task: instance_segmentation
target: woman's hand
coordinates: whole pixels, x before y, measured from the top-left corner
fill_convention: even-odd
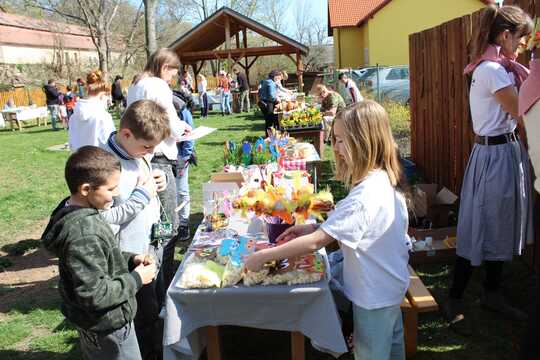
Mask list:
[[[276,240],[278,244],[287,242],[298,237],[310,234],[317,230],[318,226],[314,224],[308,225],[297,225],[292,227],[288,229],[279,236]]]
[[[244,262],[246,269],[253,272],[257,272],[260,271],[268,260],[265,255],[265,250],[260,250],[244,258]]]

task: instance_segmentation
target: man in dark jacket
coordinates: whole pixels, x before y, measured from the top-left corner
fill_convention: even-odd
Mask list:
[[[249,84],[247,78],[245,74],[240,72],[238,68],[234,68],[233,71],[237,78],[238,88],[240,92],[239,103],[240,101],[240,112],[244,112],[244,102],[248,103],[247,104],[246,111],[249,112],[250,110],[250,89]]]
[[[50,78],[47,85],[44,85],[44,90],[46,97],[46,102],[49,112],[50,112],[52,129],[56,131],[60,130],[57,126],[57,121],[61,120],[60,119],[59,114],[59,109],[60,101],[59,103],[60,92],[57,90],[55,80]]]
[[[66,164],[65,175],[71,196],[63,200],[54,211],[42,237],[45,248],[59,257],[59,290],[63,301],[61,309],[66,318],[75,325],[79,333],[83,358],[90,359],[140,360],[141,357],[133,323],[137,308],[135,295],[143,285],[151,282],[156,272],[156,267],[152,260],[144,255],[137,255],[121,252],[118,243],[109,225],[97,210],[104,209],[111,204],[118,191],[118,183],[120,176],[120,163],[113,155],[97,147],[84,146],[70,156]]]
[[[117,75],[112,85],[111,90],[111,97],[115,108],[119,115],[120,113],[121,115],[121,109],[124,104],[125,100],[122,88],[121,79],[122,81],[123,77],[119,75]]]

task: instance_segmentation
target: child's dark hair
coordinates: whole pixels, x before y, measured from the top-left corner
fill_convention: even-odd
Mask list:
[[[338,80],[341,80],[345,77],[347,77],[347,74],[342,72],[342,74],[341,72],[338,76]]]
[[[87,183],[93,188],[97,188],[105,184],[110,176],[117,171],[121,171],[121,166],[119,161],[115,156],[100,148],[93,146],[84,146],[75,151],[68,159],[65,168],[65,179],[71,194],[76,194],[79,190],[80,185]]]
[[[477,27],[470,44],[470,52],[471,62],[480,58],[490,44],[495,45],[498,35],[507,29],[513,34],[519,33],[520,36],[525,36],[531,33],[534,27],[533,21],[527,13],[519,7],[513,6],[503,6],[500,8],[493,4],[487,6],[483,11],[481,15],[480,23]]]
[[[143,139],[147,141],[152,141],[157,140],[161,141],[169,137],[171,135],[168,115],[166,109],[162,106],[154,101],[150,100],[138,100],[130,105],[123,114],[120,123],[120,129],[129,129],[137,139]]]

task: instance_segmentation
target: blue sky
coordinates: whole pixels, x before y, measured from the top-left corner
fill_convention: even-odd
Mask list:
[[[290,4],[286,23],[286,27],[285,34],[293,36],[295,29],[295,14],[297,10],[302,8],[304,3],[309,4],[310,17],[317,19],[318,22],[322,23],[326,28],[327,20],[327,0],[291,0],[291,4]]]

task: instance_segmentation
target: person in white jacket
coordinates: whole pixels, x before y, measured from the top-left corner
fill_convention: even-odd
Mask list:
[[[179,224],[178,213],[174,210],[177,206],[177,192],[175,182],[178,163],[177,159],[178,151],[176,144],[184,134],[191,132],[191,127],[179,118],[173,104],[173,94],[169,85],[176,76],[178,72],[180,64],[178,57],[171,49],[163,48],[158,50],[150,56],[143,72],[134,79],[132,85],[128,88],[127,101],[128,107],[137,100],[147,99],[155,101],[166,109],[168,115],[171,135],[163,141],[155,148],[152,160],[152,168],[162,170],[166,176],[168,187],[158,195],[162,208],[160,221],[172,223],[173,233],[171,238],[163,243],[163,259],[160,277],[164,276],[165,292],[174,275],[173,259],[177,239],[189,237],[189,226],[178,228]]]
[[[84,99],[80,99],[75,105],[74,112],[70,119],[69,134],[69,146],[71,151],[75,151],[81,147],[89,145],[98,146],[106,142],[111,132],[115,131],[115,128],[112,117],[107,110],[108,95],[110,92],[110,85],[106,83],[103,79],[101,71],[98,70],[90,72],[87,76],[87,89],[88,97]]]

